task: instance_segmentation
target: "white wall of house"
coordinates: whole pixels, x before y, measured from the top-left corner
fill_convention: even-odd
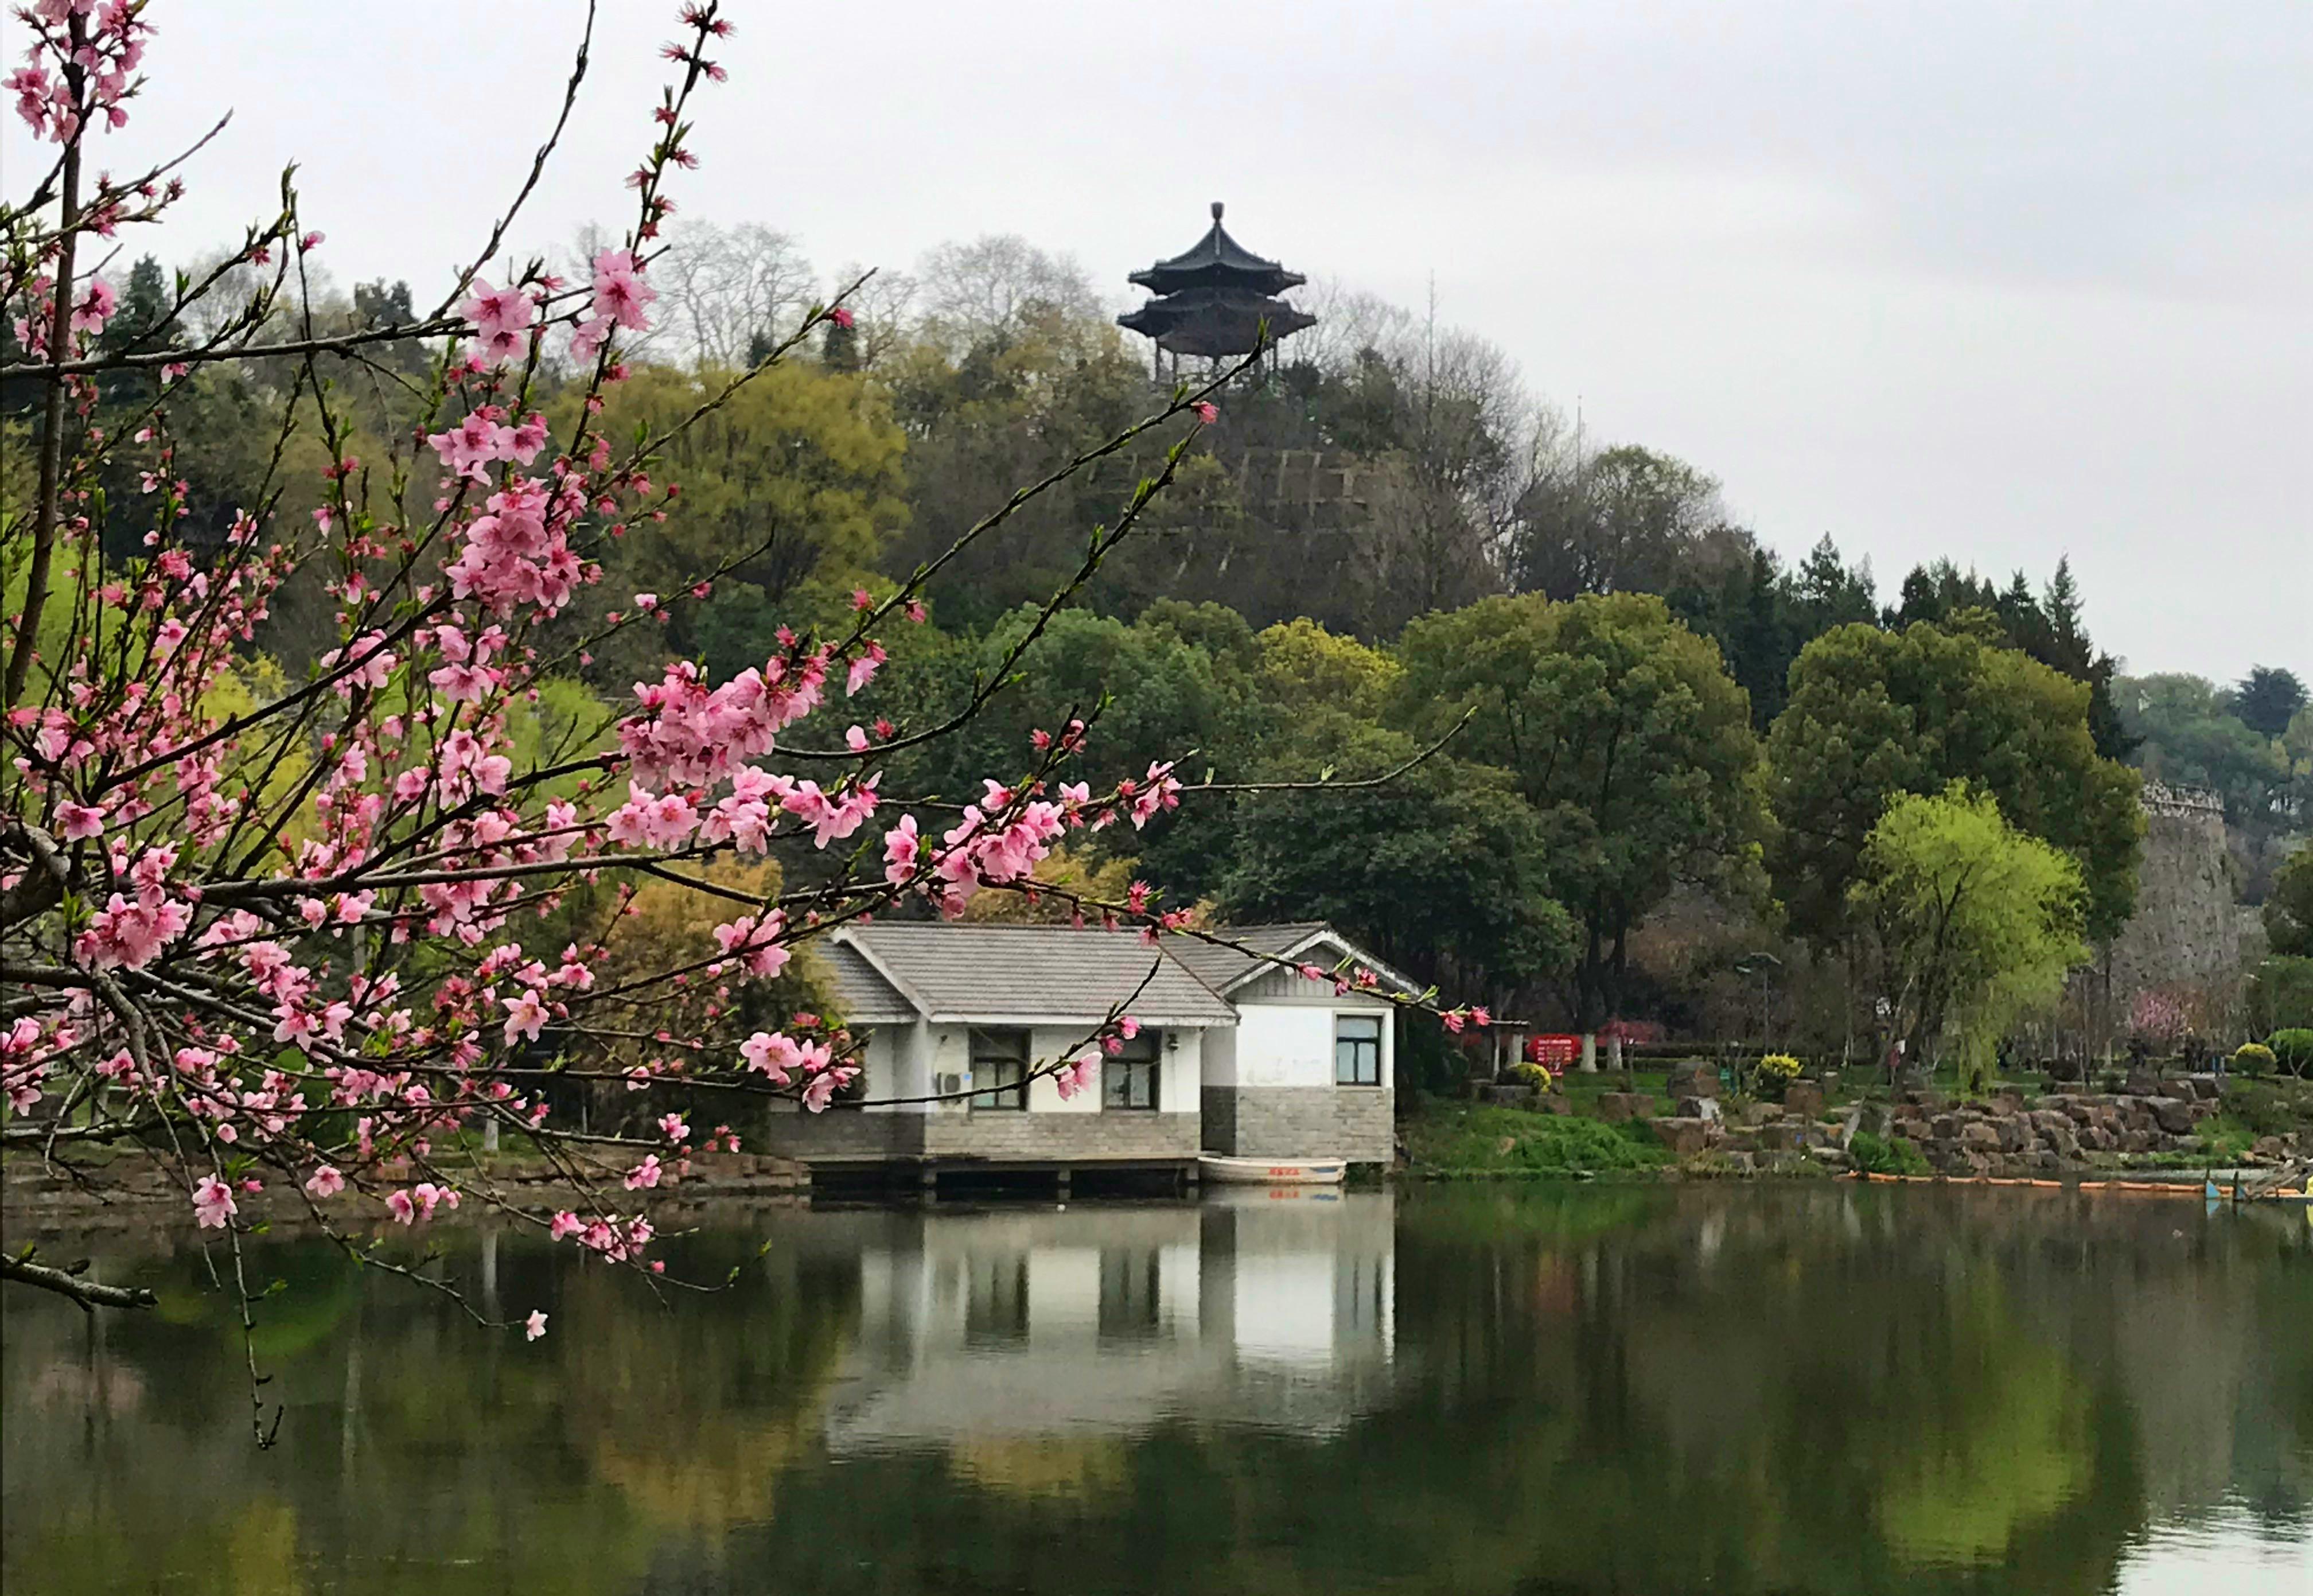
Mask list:
[[[1227,1049],[1208,1056],[1204,1084],[1220,1087],[1257,1088],[1330,1088],[1335,1086],[1335,1018],[1345,1014],[1372,1016],[1381,1019],[1380,1086],[1394,1086],[1394,1027],[1389,1005],[1349,998],[1326,1003],[1300,1000],[1268,1003],[1241,997],[1238,1001],[1239,1022]]]
[[[928,1106],[920,1102],[890,1102],[891,1098],[922,1098],[931,1092],[931,1027],[923,1021],[908,1024],[876,1025],[870,1029],[864,1054],[866,1095],[872,1106],[868,1112],[924,1112]]]
[[[870,1096],[929,1096],[941,1075],[971,1076],[970,1025],[920,1022],[912,1027],[879,1027],[869,1044]],[[1158,1107],[1165,1113],[1192,1113],[1198,1109],[1209,1039],[1227,1031],[1183,1027],[1161,1028]],[[1029,1030],[1031,1063],[1039,1066],[1086,1051],[1079,1045],[1091,1027],[1079,1021],[1065,1026],[998,1027]],[[1031,1113],[1099,1113],[1103,1100],[1097,1081],[1071,1098],[1062,1099],[1056,1082],[1047,1074],[1030,1082],[1026,1107]],[[960,1100],[913,1107],[919,1111],[969,1113],[967,1104]],[[886,1081],[898,1083],[896,1089],[886,1089]]]

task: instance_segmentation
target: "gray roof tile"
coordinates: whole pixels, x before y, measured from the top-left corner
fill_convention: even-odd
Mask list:
[[[847,1022],[859,1024],[907,1022],[918,1018],[916,1009],[877,972],[856,949],[831,939],[815,949],[831,979],[838,1011]]]
[[[932,1018],[955,1019],[1039,1018],[1097,1021],[1116,1006],[1150,1024],[1232,1024],[1236,1011],[1166,950],[1145,945],[1138,931],[943,922],[882,921],[845,928],[830,937],[834,947],[850,944],[886,974],[899,993]]]

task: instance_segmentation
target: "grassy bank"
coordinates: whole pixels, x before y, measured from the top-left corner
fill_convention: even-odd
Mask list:
[[[1404,1124],[1409,1174],[1429,1178],[1548,1177],[1653,1170],[1668,1165],[1671,1157],[1644,1124],[1611,1124],[1594,1118],[1542,1115],[1520,1109],[1424,1099]]]

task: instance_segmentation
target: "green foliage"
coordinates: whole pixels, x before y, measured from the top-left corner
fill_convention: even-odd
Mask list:
[[[2231,1068],[2237,1074],[2251,1077],[2271,1074],[2276,1066],[2276,1054],[2272,1047],[2257,1043],[2247,1043],[2237,1048],[2231,1058]]]
[[[2276,1030],[2313,1027],[2313,957],[2282,957],[2264,959],[2252,973],[2246,993],[2252,1028],[2255,1033],[2267,1034]]]
[[[778,626],[807,622],[793,600],[816,578],[822,582],[821,608],[840,611],[841,596],[873,566],[889,536],[909,518],[901,495],[904,440],[881,392],[857,377],[805,363],[789,363],[759,374],[654,458],[654,474],[678,482],[682,491],[664,523],[638,526],[604,544],[604,579],[587,607],[629,610],[636,592],[655,593],[666,603],[665,623],[632,626],[595,646],[595,680],[621,691],[639,676],[654,678],[668,656],[701,656],[717,678],[761,663],[775,648]],[[612,390],[602,426],[611,439],[660,436],[723,388],[728,374],[693,375],[663,367],[643,367]],[[707,602],[692,603],[682,595],[697,575],[726,569]]]
[[[1775,883],[1796,929],[1825,948],[1838,945],[1851,928],[1850,900],[1867,838],[1894,798],[1904,794],[1935,794],[1959,780],[1989,793],[2010,824],[2063,851],[2080,867],[2087,887],[2085,932],[2098,942],[2115,934],[2132,912],[2143,822],[2133,772],[2098,754],[2087,721],[2090,691],[2084,685],[1987,638],[1987,626],[1957,631],[1920,622],[1892,632],[1856,625],[1840,628],[1810,643],[1793,668],[1791,702],[1770,732],[1767,758],[1777,833],[1769,852]]]
[[[1658,597],[1619,594],[1552,604],[1538,595],[1486,599],[1458,613],[1428,617],[1409,628],[1402,646],[1397,718],[1422,736],[1444,730],[1467,708],[1476,711],[1454,752],[1501,768],[1540,824],[1553,894],[1580,919],[1584,945],[1577,968],[1580,1027],[1593,1029],[1614,1011],[1630,930],[1682,880],[1728,881],[1746,859],[1762,821],[1755,778],[1758,754],[1743,692],[1726,675],[1716,646],[1677,623]]]
[[[2223,1117],[2249,1129],[2256,1136],[2286,1134],[2293,1131],[2313,1128],[2313,1085],[2271,1080],[2232,1080],[2226,1083],[2221,1100]]]
[[[2233,689],[2231,707],[2235,715],[2256,734],[2269,739],[2282,737],[2296,715],[2308,706],[2307,688],[2294,672],[2282,668],[2256,666]]]
[[[2252,727],[2241,718],[2233,697],[2206,679],[2185,674],[2162,674],[2124,679],[2116,684],[2118,705],[2124,724],[2140,743],[2135,760],[2148,778],[2166,782],[2212,789],[2222,797],[2229,821],[2260,833],[2272,824],[2274,802],[2287,789],[2290,772],[2276,736]]]
[[[2271,950],[2276,955],[2292,957],[2313,957],[2313,842],[2298,849],[2278,872],[2262,911]]]
[[[1547,1069],[1539,1064],[1523,1062],[1510,1066],[1508,1073],[1513,1082],[1543,1090],[1549,1089],[1554,1079]]]
[[[2313,1074],[2313,1028],[2292,1027],[2275,1031],[2268,1041],[2279,1066],[2296,1077]]]
[[[2008,824],[1990,796],[1957,786],[1939,797],[1902,796],[1894,800],[1866,842],[1850,902],[1869,937],[1879,992],[1892,1001],[1894,1031],[1907,1037],[1911,1057],[1924,1057],[1950,1025],[1957,1032],[1962,1090],[1974,1092],[1988,1080],[1995,1046],[2027,1011],[2058,996],[2068,971],[2089,956],[2081,941],[2083,886],[2080,869],[2067,855]]]
[[[1849,1142],[1848,1152],[1856,1168],[1868,1173],[1905,1175],[1928,1174],[1931,1168],[1918,1147],[1906,1139],[1858,1130]]]
[[[1551,892],[1549,837],[1502,772],[1438,755],[1395,782],[1357,788],[1323,787],[1244,795],[1234,812],[1236,844],[1219,894],[1229,919],[1321,918],[1332,921],[1391,963],[1425,971],[1447,958],[1480,991],[1513,987],[1561,969],[1573,949],[1572,923]],[[1403,763],[1419,751],[1412,737],[1379,727],[1354,727],[1328,752],[1293,752],[1262,767],[1269,779],[1313,781],[1330,767],[1341,780],[1372,776]]]

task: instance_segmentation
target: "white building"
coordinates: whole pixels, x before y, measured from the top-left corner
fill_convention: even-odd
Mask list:
[[[1218,943],[1176,933],[1153,948],[1137,931],[969,923],[883,921],[838,930],[819,945],[844,1021],[865,1035],[863,1107],[781,1119],[770,1147],[815,1165],[911,1162],[937,1167],[1186,1168],[1201,1151],[1386,1163],[1394,1159],[1394,1009],[1376,986],[1411,994],[1416,989],[1322,924],[1228,928]],[[1137,1019],[1141,1030],[1120,1055],[1099,1054],[1095,1083],[1065,1100],[1043,1067],[1097,1052],[1091,1038],[1113,1013]],[[1354,983],[1337,993],[1335,970]]]

